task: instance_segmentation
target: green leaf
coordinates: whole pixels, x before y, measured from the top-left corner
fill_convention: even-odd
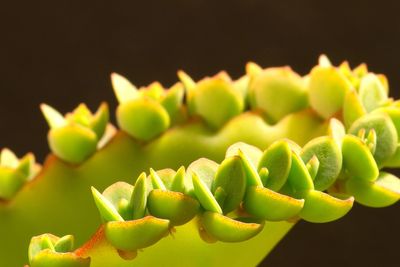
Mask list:
[[[193,112],[203,118],[209,126],[215,129],[219,128],[229,120],[242,112],[244,108],[244,100],[240,94],[240,93],[235,90],[230,82],[228,82],[221,78],[208,78],[210,79],[205,79],[197,83],[195,88],[188,94],[188,105]]]
[[[34,174],[35,157],[34,156],[32,153],[28,153],[20,160],[18,166],[16,167],[16,171],[22,173],[25,178],[26,176],[26,180],[27,180],[31,179]]]
[[[367,181],[372,181],[376,180],[379,174],[379,170],[377,165],[370,151],[366,145],[358,138],[354,136],[350,135],[346,135],[343,140],[342,150],[343,156],[343,162],[344,168],[350,175],[353,178],[359,179]]]
[[[17,167],[19,163],[19,159],[17,157],[10,149],[5,148],[1,150],[0,161],[2,167],[12,168],[16,168]]]
[[[278,193],[266,188],[252,186],[247,189],[246,196],[244,202],[244,207],[246,211],[255,217],[270,221],[280,221],[289,219],[297,215],[303,207],[304,203],[304,199],[297,199]]]
[[[221,208],[216,200],[208,187],[198,176],[194,171],[192,174],[192,178],[194,190],[194,192],[197,198],[204,209],[208,211],[212,211],[218,213],[223,213]]]
[[[357,202],[366,206],[373,207],[384,207],[389,206],[397,202],[400,198],[400,179],[393,175],[385,172],[381,172],[377,180],[373,182],[364,180],[356,179],[349,179],[346,184],[346,189],[348,193],[354,195]]]
[[[116,182],[105,189],[102,194],[114,207],[124,220],[128,220],[132,219],[133,213],[133,206],[131,202],[132,194],[133,190],[133,186],[125,182]]]
[[[153,188],[156,189],[166,190],[166,188],[163,182],[157,173],[151,168],[150,169],[150,175]]]
[[[105,132],[109,119],[109,111],[107,103],[102,103],[99,107],[98,109],[91,119],[90,123],[90,127],[96,134],[98,140],[100,140],[103,136]]]
[[[121,104],[137,98],[139,93],[136,87],[124,77],[116,73],[112,73],[111,76],[111,80],[113,89],[119,103]]]
[[[200,207],[199,202],[196,200],[179,192],[166,191],[157,189],[153,189],[150,193],[148,197],[148,207],[150,214],[151,214],[159,218],[166,219],[170,221],[171,226],[177,226],[182,225],[188,222],[193,219],[198,212]]]
[[[213,180],[219,166],[217,163],[211,160],[204,158],[200,158],[190,164],[186,172],[185,179],[185,186],[186,194],[191,195],[189,196],[194,196],[192,177],[192,172],[196,173],[199,178],[203,181],[208,188],[211,188]]]
[[[289,144],[285,140],[281,140],[273,143],[264,153],[260,160],[258,167],[259,170],[264,167],[268,168],[269,174],[268,179],[266,182],[265,187],[266,187],[274,191],[279,191],[286,182],[288,177],[292,162],[291,157],[292,153]]]
[[[218,188],[222,188],[226,196],[224,199],[223,205],[220,206],[225,214],[230,212],[236,209],[240,204],[244,196],[246,189],[246,175],[243,168],[241,160],[238,156],[234,156],[225,159],[219,167],[212,185],[212,192],[215,193]]]
[[[119,127],[133,137],[141,140],[148,141],[163,133],[163,132],[167,130],[170,124],[170,118],[167,111],[156,101],[149,99],[135,99],[120,104],[117,109],[117,119]]]
[[[341,147],[343,137],[345,136],[346,132],[346,130],[342,122],[334,118],[331,118],[329,122],[328,131],[328,135],[333,138],[339,147]]]
[[[43,114],[51,129],[62,127],[66,125],[66,121],[62,114],[61,114],[56,110],[50,106],[45,104],[41,104],[40,107]]]
[[[339,70],[334,67],[327,67],[317,66],[312,69],[310,74],[309,87],[309,98],[311,106],[319,115],[326,119],[332,117],[336,113],[342,109],[346,93],[351,89],[351,84],[347,80],[343,74],[339,72]]]
[[[15,171],[14,169],[7,168],[1,167],[0,170],[0,199],[11,199],[25,183],[27,179],[27,176],[23,175],[23,173]]]
[[[172,191],[184,193],[185,191],[185,167],[183,166],[181,166],[176,173],[171,184],[170,189]]]
[[[109,200],[107,199],[101,194],[93,187],[91,187],[92,192],[95,203],[99,211],[102,218],[106,221],[124,221],[124,220]]]
[[[371,113],[366,115],[355,121],[349,130],[349,134],[357,135],[360,130],[364,128],[366,132],[368,132],[373,129],[375,130],[377,138],[376,145],[376,149],[374,155],[374,157],[378,165],[382,164],[392,156],[393,156],[396,150],[398,141],[398,137],[395,126],[390,118],[387,114],[381,113]]]
[[[329,59],[325,54],[321,54],[318,59],[318,65],[322,67],[331,67],[332,65],[332,64]]]
[[[146,211],[147,195],[147,187],[146,174],[143,172],[136,181],[133,191],[131,201],[133,208],[133,219],[139,219],[144,217]],[[153,178],[153,173],[152,176]]]
[[[168,233],[169,227],[169,220],[162,219],[156,218],[152,216],[147,216],[143,218],[135,220],[127,221],[114,221],[108,222],[105,226],[105,235],[108,241],[116,248],[123,251],[133,251],[150,246],[156,243]]]
[[[317,156],[315,155],[313,155],[311,159],[306,163],[306,168],[307,166],[308,172],[309,172],[312,179],[315,180],[316,177],[319,170],[320,163]]]
[[[167,90],[164,97],[161,101],[161,104],[166,110],[171,118],[173,118],[179,110],[183,103],[184,91],[183,85],[180,83],[176,83],[175,85],[171,87],[168,91]]]
[[[262,185],[266,184],[269,177],[269,170],[267,168],[263,167],[264,168],[261,168],[259,172],[259,176],[262,182]]]
[[[378,107],[384,103],[387,99],[386,91],[383,85],[377,76],[373,73],[369,73],[362,78],[360,83],[359,92],[359,96],[367,112],[370,112]]]
[[[257,235],[263,228],[264,224],[262,223],[249,223],[238,221],[214,212],[207,211],[202,215],[201,220],[202,225],[208,234],[222,242],[241,242],[249,239]]]
[[[247,156],[249,160],[253,165],[254,166],[258,166],[258,163],[263,153],[262,152],[258,147],[244,143],[245,142],[238,142],[229,146],[226,152],[225,157],[226,158],[239,155],[239,150],[241,150]]]
[[[306,164],[314,155],[318,158],[319,162],[318,172],[314,180],[314,185],[317,190],[323,191],[330,187],[334,182],[338,176],[341,170],[342,166],[342,155],[340,149],[335,141],[332,137],[324,136],[313,139],[305,145],[301,153],[301,157]]]
[[[97,137],[95,133],[87,128],[84,127],[77,124],[69,125],[64,127],[51,129],[48,136],[49,145],[54,154],[55,154],[60,158],[68,162],[77,164],[82,162],[90,156],[96,151],[97,141]]]
[[[57,240],[54,246],[54,250],[57,252],[70,252],[73,250],[74,244],[74,237],[71,235],[67,235],[62,237]]]
[[[355,121],[363,116],[367,113],[356,91],[354,90],[349,90],[346,94],[345,96],[343,108],[343,118],[346,128],[349,128],[354,122]]]
[[[242,162],[244,171],[246,175],[247,179],[246,178],[248,186],[249,185],[262,186],[262,181],[260,177],[257,172],[256,168],[255,167],[250,160],[246,154],[244,153],[239,149],[238,154]]]
[[[183,84],[188,93],[189,92],[195,88],[196,84],[190,76],[183,71],[179,70],[181,71],[178,71],[178,76],[180,80]]]
[[[302,78],[289,67],[282,67],[280,68],[268,68],[259,73],[250,81],[249,90],[249,97],[251,106],[255,109],[260,108],[273,122],[277,122],[287,115],[294,112],[304,109],[308,106],[308,98],[306,89]]]
[[[305,220],[310,222],[317,223],[324,223],[333,221],[338,219],[342,217],[348,213],[353,206],[354,198],[352,197],[343,200],[332,196],[322,192],[314,190],[309,190],[305,196],[305,203],[303,208],[300,213],[300,217]]]
[[[311,177],[306,166],[300,157],[296,153],[292,153],[291,156],[292,157],[291,162],[291,168],[287,179],[287,183],[284,187],[290,187],[290,193],[294,195],[295,197],[300,198],[304,198],[304,194],[310,190],[314,190],[314,185]]]

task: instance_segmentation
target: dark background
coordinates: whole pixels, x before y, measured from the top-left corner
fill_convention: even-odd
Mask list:
[[[213,74],[222,69],[226,70],[235,78],[244,73],[244,64],[251,59],[264,67],[271,66],[289,65],[303,75],[316,63],[319,53],[327,53],[336,65],[346,58],[354,66],[366,61],[372,71],[388,74],[392,96],[399,97],[400,79],[400,28],[399,7],[395,2],[353,1],[342,2],[334,1],[261,1],[249,0],[224,2],[220,1],[182,0],[156,1],[94,1],[60,1],[31,1],[2,3],[0,9],[0,147],[10,147],[20,156],[28,150],[33,151],[41,161],[48,152],[46,138],[47,126],[38,108],[40,102],[45,102],[65,113],[84,101],[93,109],[102,101],[106,100],[114,111],[116,105],[108,75],[113,71],[127,76],[137,85],[147,85],[155,79],[170,87],[176,80],[177,69],[184,69],[196,79]],[[334,223],[322,224],[299,223],[263,264],[274,266],[398,266],[400,227],[399,205],[384,209],[371,209],[356,205],[348,216]]]

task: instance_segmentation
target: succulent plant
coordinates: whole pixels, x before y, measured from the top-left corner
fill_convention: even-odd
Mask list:
[[[182,71],[178,72],[180,81],[167,90],[157,81],[139,90],[125,78],[117,74],[111,76],[112,84],[119,103],[116,114],[119,132],[109,122],[108,106],[103,103],[94,115],[83,103],[65,117],[49,106],[42,104],[42,110],[50,126],[48,141],[53,154],[49,155],[40,171],[31,154],[19,161],[8,149],[1,152],[0,197],[4,200],[0,204],[0,263],[9,266],[19,266],[28,261],[31,266],[177,266],[254,266],[261,261],[300,219],[317,224],[333,221],[347,215],[355,201],[369,207],[385,207],[393,204],[400,199],[400,179],[386,171],[385,167],[395,168],[400,166],[399,134],[400,130],[400,104],[388,97],[389,87],[385,76],[369,72],[365,64],[353,69],[345,62],[335,68],[326,56],[321,56],[319,64],[303,77],[287,67],[263,69],[254,63],[247,63],[245,75],[234,81],[225,71],[197,82]],[[72,236],[59,237],[42,233],[74,234],[79,247],[74,250]]]

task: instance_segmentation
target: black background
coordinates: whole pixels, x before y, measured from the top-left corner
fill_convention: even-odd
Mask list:
[[[366,61],[372,71],[388,74],[392,95],[398,98],[400,83],[400,28],[399,7],[396,2],[354,1],[341,2],[335,1],[261,1],[249,0],[223,2],[219,1],[183,0],[155,1],[58,1],[15,1],[0,5],[0,147],[9,147],[20,155],[31,150],[42,160],[48,152],[46,138],[47,126],[38,108],[40,102],[45,102],[65,113],[83,101],[93,109],[102,101],[107,100],[113,111],[116,106],[108,75],[113,71],[127,76],[137,85],[145,85],[157,79],[168,87],[176,81],[176,70],[183,69],[197,79],[214,74],[220,70],[225,69],[234,77],[239,77],[244,71],[244,64],[251,59],[264,67],[288,65],[303,75],[316,63],[319,53],[326,53],[336,65],[346,58],[354,66]],[[399,205],[384,209],[371,209],[356,205],[348,216],[336,222],[320,225],[300,222],[263,264],[270,266],[400,266],[398,258],[400,231]]]

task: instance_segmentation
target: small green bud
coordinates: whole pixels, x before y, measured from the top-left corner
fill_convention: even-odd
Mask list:
[[[119,105],[117,109],[117,118],[118,124],[122,129],[132,136],[140,140],[149,141],[167,130],[170,124],[170,118],[168,112],[159,103],[154,100],[146,98],[139,98],[125,102]]]

